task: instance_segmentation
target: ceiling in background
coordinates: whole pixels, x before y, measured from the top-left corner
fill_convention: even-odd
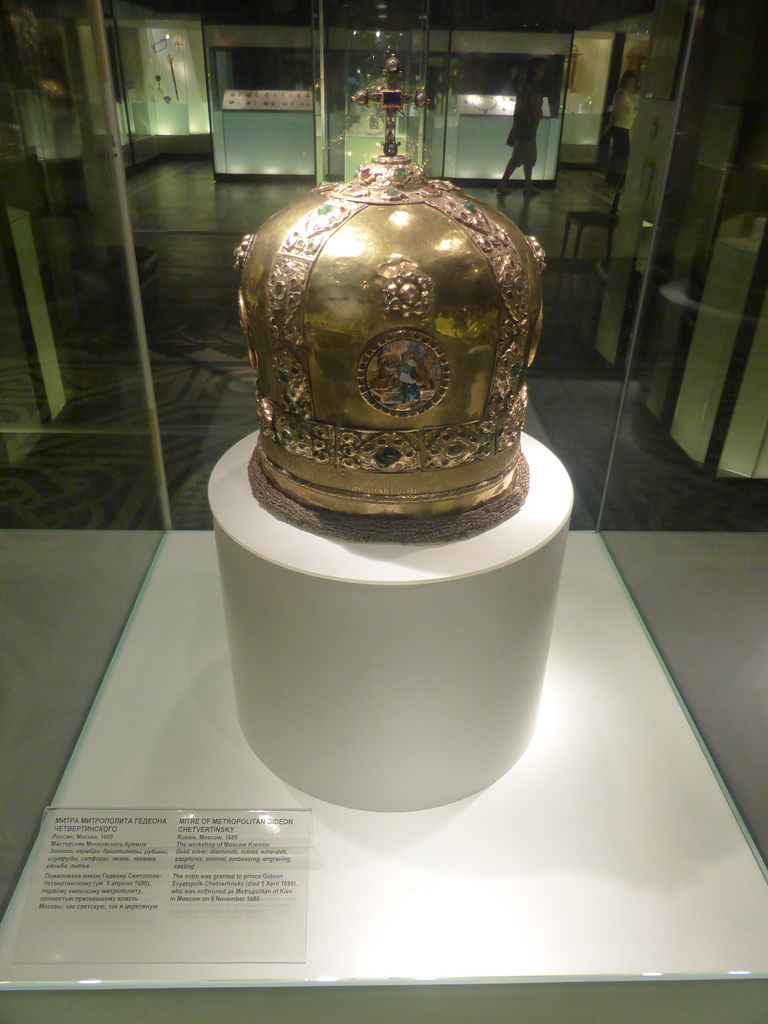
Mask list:
[[[566,32],[589,29],[599,25],[610,25],[652,13],[655,7],[654,0],[506,0],[478,4],[476,0],[421,0],[386,0],[386,8],[380,6],[385,0],[326,0],[324,12],[326,24],[354,28],[375,26],[391,30],[413,29],[428,9],[431,27],[444,29],[543,32]],[[140,5],[158,14],[201,16],[208,24],[260,24],[305,25],[311,22],[313,0],[266,0],[257,4],[250,0],[151,0]],[[120,2],[105,0],[106,13],[121,17]]]

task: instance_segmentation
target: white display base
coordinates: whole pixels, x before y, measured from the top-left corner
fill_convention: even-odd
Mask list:
[[[87,997],[78,1021],[115,1019],[84,987],[256,986],[428,984],[428,980],[486,982],[668,978],[729,978],[740,972],[768,974],[768,887],[634,613],[597,535],[569,535],[540,717],[534,740],[517,765],[492,787],[461,802],[426,811],[384,814],[351,810],[307,797],[266,770],[248,745],[236,720],[213,534],[176,533],[168,535],[54,802],[69,807],[312,807],[315,845],[310,880],[307,963],[303,964],[141,964],[23,965],[14,963],[15,941],[26,891],[22,881],[0,932],[0,965],[6,1020],[65,1020],[51,1011],[11,1016],[11,989],[64,988]],[[408,1021],[510,1020],[499,1002],[518,997],[476,986],[467,1000],[460,985],[435,1018],[421,999]],[[640,984],[629,1009],[577,1019],[637,1021],[756,1021],[737,1007],[754,1005],[733,996],[731,1015],[652,1015]],[[325,990],[305,1012],[279,1018],[323,1021]],[[373,1009],[345,1019],[384,1021],[375,1005],[389,1005],[385,993],[371,995]],[[560,1016],[522,1015],[525,1021],[575,1020],[564,1009]],[[660,999],[685,1000],[674,985],[662,985]],[[192,1000],[184,1020],[202,1020]],[[704,1007],[717,1004],[709,988]]]
[[[230,654],[240,723],[248,741],[265,764],[285,781],[319,798],[361,809],[383,811],[421,810],[462,799],[495,782],[521,757],[531,739],[539,706],[573,494],[569,478],[560,462],[541,444],[525,436],[524,449],[530,468],[530,490],[523,508],[514,517],[478,536],[448,544],[418,545],[356,543],[325,539],[278,521],[253,499],[246,470],[256,443],[256,433],[235,445],[218,463],[210,480],[209,499],[214,518]]]

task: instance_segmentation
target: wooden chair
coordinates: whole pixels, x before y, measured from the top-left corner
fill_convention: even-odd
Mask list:
[[[586,228],[601,228],[607,230],[607,259],[610,259],[614,231],[619,222],[618,205],[623,187],[623,181],[616,189],[610,208],[602,211],[588,210],[572,210],[567,212],[561,254],[562,259],[565,255],[571,224],[575,225],[576,233],[571,258],[575,260],[579,250],[582,232]]]

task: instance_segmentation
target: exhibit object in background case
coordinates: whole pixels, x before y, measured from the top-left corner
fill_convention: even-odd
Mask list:
[[[397,154],[394,119],[405,103],[426,106],[425,93],[406,94],[399,86],[399,59],[390,55],[382,88],[355,93],[355,103],[377,103],[387,118],[383,154],[360,166],[351,183],[322,185],[269,220],[255,236],[246,236],[237,251],[241,318],[251,360],[258,373],[259,441],[249,468],[255,494],[277,514],[307,528],[335,536],[406,540],[463,537],[511,516],[525,500],[527,473],[520,446],[526,401],[525,372],[534,355],[541,325],[541,247],[498,211],[469,197],[450,183],[429,179],[422,167]]]

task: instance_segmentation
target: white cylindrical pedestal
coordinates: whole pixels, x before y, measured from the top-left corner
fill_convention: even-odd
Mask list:
[[[571,483],[561,463],[542,445],[525,436],[523,446],[531,471],[530,491],[523,509],[513,518],[474,538],[435,546],[345,542],[318,537],[278,521],[251,496],[246,467],[256,443],[256,433],[233,446],[216,465],[209,485],[239,719],[245,736],[262,761],[286,782],[318,798],[356,808],[385,811],[415,810],[448,803],[473,794],[499,779],[524,752],[533,734],[548,653],[557,590],[572,501]]]

